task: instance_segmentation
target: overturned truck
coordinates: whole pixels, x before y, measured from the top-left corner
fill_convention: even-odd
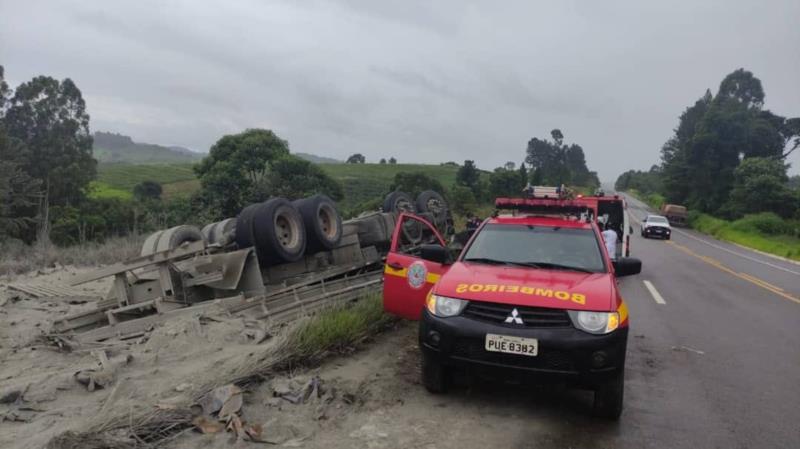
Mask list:
[[[333,201],[322,194],[291,202],[281,197],[246,206],[237,216],[207,225],[201,229],[186,224],[155,232],[146,238],[139,257],[112,265],[74,279],[73,286],[113,276],[113,285],[104,299],[93,309],[59,319],[53,323],[52,333],[86,343],[115,339],[128,339],[144,335],[157,324],[182,315],[200,314],[214,309],[281,324],[335,302],[356,298],[380,287],[384,260],[395,232],[403,232],[408,239],[422,238],[422,232],[411,224],[397,225],[397,217],[400,212],[414,212],[428,220],[444,235],[453,235],[453,221],[445,200],[436,192],[424,191],[414,200],[404,192],[393,192],[386,196],[381,210],[362,214],[355,218],[343,221]]]

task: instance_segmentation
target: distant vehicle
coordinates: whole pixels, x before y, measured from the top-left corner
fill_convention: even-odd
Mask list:
[[[685,206],[672,204],[663,204],[660,210],[661,215],[665,216],[671,225],[679,227],[683,227],[687,225],[687,210]]]
[[[671,227],[667,217],[656,215],[648,215],[642,224],[641,229],[641,236],[645,238],[654,237],[658,237],[669,240],[671,236]]]

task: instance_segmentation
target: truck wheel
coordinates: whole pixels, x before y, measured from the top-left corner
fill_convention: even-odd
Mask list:
[[[601,385],[595,390],[594,397],[594,405],[593,409],[596,416],[612,420],[618,420],[621,414],[623,408],[624,386],[624,373],[620,372],[618,375]]]
[[[239,214],[236,221],[235,230],[235,239],[237,246],[241,249],[252,247],[256,245],[253,232],[253,222],[254,216],[261,203],[256,203],[245,207]]]
[[[156,244],[156,252],[159,252],[174,249],[187,242],[204,241],[202,233],[197,227],[189,225],[180,225],[163,231]]]
[[[253,216],[252,225],[252,230],[259,259],[262,264],[266,265],[284,262],[294,262],[302,258],[306,247],[306,234],[302,217],[296,208],[288,200],[281,198],[273,198],[259,205]]]
[[[213,231],[213,235],[214,243],[225,246],[233,242],[235,234],[236,224],[236,218],[229,218],[217,223]]]
[[[383,211],[386,212],[396,212],[394,213],[407,212],[414,213],[416,210],[414,202],[408,194],[399,191],[395,191],[388,194],[385,198],[383,205]]]
[[[311,197],[294,201],[292,204],[297,208],[302,217],[307,235],[306,249],[308,253],[313,253],[334,248],[339,243],[342,233],[342,221],[335,204],[330,198],[324,195],[316,195]]]
[[[155,253],[158,241],[160,237],[164,230],[159,230],[149,235],[146,239],[143,244],[140,252],[140,256],[149,256]]]
[[[448,385],[448,375],[446,367],[438,361],[423,353],[421,367],[421,379],[424,386],[430,393],[439,394],[446,392]]]
[[[446,233],[448,210],[447,204],[443,197],[438,193],[429,189],[419,194],[416,200],[416,209],[418,213],[429,213],[433,219],[432,222],[441,233]]]

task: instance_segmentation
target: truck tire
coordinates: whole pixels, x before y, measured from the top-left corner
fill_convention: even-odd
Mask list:
[[[324,195],[315,195],[308,198],[297,200],[292,203],[297,209],[302,217],[306,232],[306,252],[310,254],[325,250],[331,249],[337,246],[342,236],[342,221],[335,204],[330,198]]]
[[[624,390],[624,371],[620,373],[605,383],[600,385],[595,391],[593,409],[595,415],[599,417],[611,420],[618,420],[621,414],[623,408]]]
[[[430,393],[437,394],[446,393],[449,381],[447,368],[440,362],[427,355],[423,354],[421,364],[421,380],[423,385]]]
[[[187,242],[205,241],[199,228],[189,225],[179,225],[162,232],[156,244],[156,252],[160,252],[174,249]]]
[[[158,241],[160,237],[164,230],[159,230],[149,235],[145,240],[143,244],[140,252],[140,256],[149,256],[155,253]]]
[[[245,207],[239,214],[236,220],[235,231],[235,240],[238,247],[242,249],[255,246],[256,244],[253,233],[253,221],[256,210],[260,207],[261,203],[256,203]]]
[[[207,243],[215,243],[221,246],[226,246],[232,242],[233,242],[234,231],[236,230],[236,218],[227,218],[221,221],[218,221],[211,231],[211,238]]]
[[[253,216],[252,225],[252,231],[256,246],[259,262],[265,266],[285,262],[295,262],[303,257],[306,246],[306,234],[302,216],[292,203],[282,198],[273,198],[259,205]]]
[[[447,204],[444,198],[437,192],[430,190],[419,194],[416,200],[416,206],[417,212],[421,214],[426,213],[432,218],[431,223],[443,234],[447,234],[448,216],[449,212]]]
[[[383,211],[397,213],[404,212],[408,212],[412,213],[416,211],[415,203],[407,193],[396,191],[388,194],[385,198],[383,205]]]

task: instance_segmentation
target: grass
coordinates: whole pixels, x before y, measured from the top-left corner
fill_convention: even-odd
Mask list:
[[[693,228],[699,231],[713,236],[718,239],[728,241],[761,251],[795,260],[800,260],[800,237],[784,234],[769,234],[759,230],[756,223],[763,220],[754,220],[753,216],[747,216],[733,222],[721,219],[705,214],[690,214],[690,223]]]
[[[114,187],[104,182],[98,181],[93,181],[89,187],[89,197],[95,199],[116,199],[127,200],[133,197],[132,191]]]
[[[662,205],[666,202],[666,199],[661,195],[657,193],[643,194],[635,189],[631,189],[626,192],[630,194],[646,204],[658,212],[660,210]]]
[[[11,240],[0,242],[0,276],[18,274],[59,265],[88,266],[94,266],[114,263],[134,257],[139,255],[144,238],[144,236],[131,236],[110,238],[102,243],[90,242],[85,244],[66,247],[59,247],[52,244],[39,243],[32,245],[27,245],[17,240]]]
[[[458,167],[452,166],[417,164],[318,164],[324,171],[342,184],[345,196],[339,205],[342,210],[349,210],[355,206],[377,198],[382,198],[389,190],[397,173],[402,172],[421,172],[441,182],[444,187],[448,188],[454,184]],[[186,197],[199,190],[200,185],[189,163],[162,164],[107,164],[98,165],[98,178],[95,184],[98,190],[91,195],[97,198],[129,198],[135,186],[144,181],[155,181],[162,185],[164,198]]]
[[[145,165],[123,164],[100,164],[98,167],[98,182],[116,189],[131,191],[138,184],[144,181],[154,181],[159,183],[163,186],[173,183],[197,179],[192,168],[193,164],[187,163],[180,163],[178,164],[149,164]]]
[[[325,351],[340,351],[351,346],[367,336],[386,327],[394,319],[384,313],[381,294],[372,294],[351,305],[334,307],[325,311],[306,322],[293,333],[289,340],[289,344],[300,357],[305,358],[316,356]]]

